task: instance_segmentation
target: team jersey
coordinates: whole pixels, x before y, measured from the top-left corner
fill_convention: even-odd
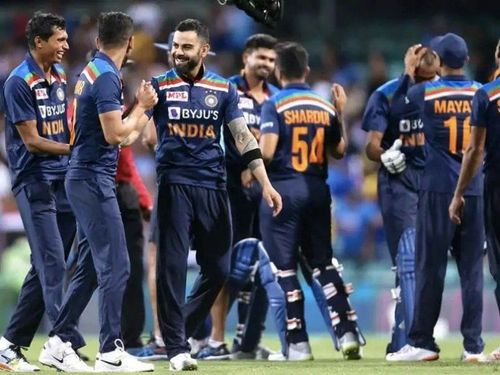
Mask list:
[[[435,81],[418,84],[410,88],[406,96],[402,97],[400,101],[401,119],[411,128],[423,127],[426,139],[427,155],[421,185],[421,190],[443,193],[453,193],[459,176],[463,154],[470,141],[470,120],[472,105],[472,98],[481,85],[461,75],[449,75]],[[466,195],[482,195],[482,176],[478,173],[466,191]]]
[[[402,121],[394,114],[401,111],[396,108],[399,102],[395,100],[401,90],[397,90],[401,85],[404,78],[400,78],[391,80],[378,88],[372,93],[368,101],[364,114],[362,122],[362,129],[367,132],[372,131],[377,131],[383,133],[381,145],[384,150],[389,149],[397,138],[401,139],[403,143],[401,150],[405,155],[407,164],[418,168],[422,168],[425,162],[425,138],[422,127],[411,127],[406,121]]]
[[[105,54],[98,51],[95,56],[87,65],[81,73],[75,87],[75,95],[73,107],[73,126],[71,139],[72,149],[68,174],[69,179],[83,179],[97,174],[114,177],[116,173],[119,147],[108,143],[105,139],[100,120],[98,115],[116,110],[121,111],[123,103],[122,86],[119,70],[111,59]]]
[[[249,127],[259,130],[261,121],[260,122],[261,109],[263,103],[259,103],[249,92],[248,83],[243,75],[237,75],[229,78],[230,82],[235,85],[239,96],[239,107],[241,110]],[[248,167],[242,160],[240,153],[236,147],[234,140],[230,132],[224,131],[224,137],[226,164],[228,171],[233,170],[239,173]],[[275,94],[279,91],[276,87],[264,81],[264,89],[267,93],[269,97]]]
[[[157,174],[169,183],[199,186],[214,189],[226,189],[226,174],[223,150],[220,143],[222,126],[237,118],[244,117],[238,105],[239,99],[236,89],[228,80],[202,68],[198,77],[192,81],[178,75],[174,68],[161,75],[152,79],[152,84],[158,94],[158,103],[149,113],[153,115],[157,130],[158,144],[156,151]]]
[[[341,136],[341,126],[333,105],[311,90],[307,84],[300,83],[288,84],[284,89],[264,103],[261,115],[261,134],[271,133],[280,136],[273,159],[268,167],[268,174],[272,180],[292,178],[301,175],[316,176],[326,180],[327,174],[327,150],[331,144],[339,143]]]
[[[4,85],[4,103],[6,115],[6,144],[7,156],[12,179],[12,188],[15,193],[23,186],[28,183],[40,180],[64,179],[67,169],[68,157],[41,153],[32,153],[28,151],[16,127],[19,122],[35,120],[39,136],[54,141],[64,143],[69,143],[69,133],[66,112],[67,103],[66,94],[66,78],[63,68],[58,64],[53,65],[51,69],[51,82],[47,81],[44,73],[29,52],[22,63],[13,70]]]
[[[487,133],[486,138],[486,155],[484,167],[485,173],[500,178],[500,89],[500,77],[485,85],[477,91],[473,98],[472,105],[471,126],[474,126],[486,128]]]

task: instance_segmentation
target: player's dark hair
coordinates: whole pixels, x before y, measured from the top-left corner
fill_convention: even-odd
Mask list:
[[[99,15],[98,24],[98,33],[99,43],[105,48],[114,48],[121,47],[127,44],[134,31],[134,26],[132,18],[128,15],[122,12],[104,12]]]
[[[207,43],[209,43],[209,31],[207,26],[196,19],[185,19],[176,26],[175,30],[181,32],[190,31],[194,31],[198,37],[202,39]]]
[[[430,48],[425,47],[421,46],[415,50],[415,54],[418,54],[421,49],[425,48],[425,51],[421,58],[419,65],[423,65],[432,66],[434,65],[436,59],[438,58],[436,53]]]
[[[270,35],[262,33],[258,33],[251,36],[246,40],[244,48],[244,52],[251,52],[256,49],[262,48],[267,49],[274,49],[277,44],[277,39]]]
[[[307,71],[308,65],[308,54],[305,48],[300,44],[293,42],[284,42],[286,43],[281,43],[276,46],[277,60],[277,65],[279,68],[281,75],[289,79],[299,79],[304,77]]]
[[[29,20],[25,30],[25,34],[28,42],[29,49],[35,49],[35,37],[39,36],[42,40],[46,41],[52,36],[54,32],[54,28],[59,28],[64,30],[66,28],[66,24],[64,18],[58,15],[50,13],[45,13],[37,11],[30,20]]]

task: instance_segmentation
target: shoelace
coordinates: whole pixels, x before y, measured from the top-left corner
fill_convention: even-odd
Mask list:
[[[407,353],[412,352],[414,348],[413,347],[409,345],[405,345],[404,347],[400,349],[400,352],[403,353]]]
[[[11,345],[9,348],[16,354],[16,358],[17,358],[26,362],[28,362],[26,358],[22,352],[22,350],[26,350],[28,349],[17,345]]]

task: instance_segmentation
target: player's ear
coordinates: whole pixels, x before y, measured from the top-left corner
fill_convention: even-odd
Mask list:
[[[100,50],[100,42],[99,37],[96,37],[95,39],[95,43],[98,50]]]
[[[210,45],[207,43],[206,43],[201,46],[201,56],[202,58],[206,58],[210,49]]]
[[[248,58],[249,54],[248,52],[244,52],[242,56],[242,61],[244,65],[246,65]]]
[[[311,70],[309,66],[307,66],[305,70],[304,78],[307,78],[309,75]]]
[[[35,36],[34,39],[34,44],[36,49],[38,49],[42,48],[43,44],[42,45],[43,39],[39,36]]]

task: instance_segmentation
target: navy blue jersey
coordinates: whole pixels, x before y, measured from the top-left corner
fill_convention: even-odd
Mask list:
[[[470,120],[472,105],[472,98],[481,85],[462,76],[445,76],[435,81],[418,84],[409,89],[408,94],[400,101],[401,122],[406,122],[409,127],[419,127],[423,125],[427,148],[427,155],[421,187],[423,190],[441,193],[453,193],[459,176],[463,153],[470,142]],[[465,195],[482,195],[482,176],[477,174],[467,189]]]
[[[301,174],[320,177],[326,180],[327,174],[327,149],[332,144],[338,143],[341,138],[341,127],[333,105],[311,90],[307,84],[288,84],[284,89],[264,103],[261,115],[261,134],[273,133],[279,136],[277,147],[272,161],[268,167],[268,174],[272,180],[291,178]]]
[[[260,119],[262,104],[264,103],[259,103],[249,92],[248,83],[243,75],[237,75],[229,78],[229,81],[236,86],[239,97],[239,107],[241,110],[249,127],[252,128],[260,129]],[[228,169],[233,169],[237,172],[240,172],[247,168],[247,165],[243,162],[240,154],[235,144],[231,133],[226,131],[224,134],[224,138],[226,165]],[[276,87],[264,81],[264,88],[269,97],[275,94],[279,91]]]
[[[159,101],[152,111],[157,130],[158,144],[156,151],[157,173],[159,177],[163,176],[165,182],[192,185],[215,189],[226,189],[226,177],[224,157],[224,153],[220,143],[222,126],[243,115],[238,106],[239,98],[235,87],[227,80],[214,73],[204,70],[200,74],[200,78],[193,81],[189,81],[179,77],[174,68],[165,73],[152,79],[152,84],[158,94]]]
[[[6,147],[8,160],[11,173],[14,193],[27,183],[43,179],[47,180],[64,179],[67,168],[68,156],[62,156],[28,152],[16,128],[17,123],[33,120],[36,122],[39,135],[47,139],[63,143],[69,143],[69,135],[66,112],[67,103],[66,96],[66,81],[65,74],[61,66],[55,63],[51,70],[51,82],[47,81],[44,73],[30,54],[28,53],[22,63],[12,71],[5,84],[3,93],[6,116]]]
[[[100,114],[122,109],[123,102],[122,85],[119,71],[114,63],[106,54],[98,52],[93,59],[89,62],[80,75],[75,87],[75,95],[73,111],[73,125],[71,141],[72,149],[68,174],[68,178],[75,179],[87,178],[96,174],[102,174],[115,177],[119,150],[118,145],[111,145],[105,139],[99,117]]]
[[[473,99],[472,104],[471,126],[485,127],[487,131],[486,144],[486,155],[484,169],[487,174],[500,178],[500,77],[495,80],[485,85],[477,91]]]
[[[397,90],[402,84],[403,77],[391,80],[378,88],[372,93],[368,101],[364,114],[362,122],[362,129],[367,132],[372,131],[377,131],[383,133],[381,145],[384,150],[389,149],[397,138],[401,139],[403,143],[401,150],[405,155],[407,164],[418,168],[422,168],[425,162],[425,138],[422,127],[412,127],[405,121],[401,121],[395,114],[402,111],[394,107],[399,105],[397,100],[393,100]]]

